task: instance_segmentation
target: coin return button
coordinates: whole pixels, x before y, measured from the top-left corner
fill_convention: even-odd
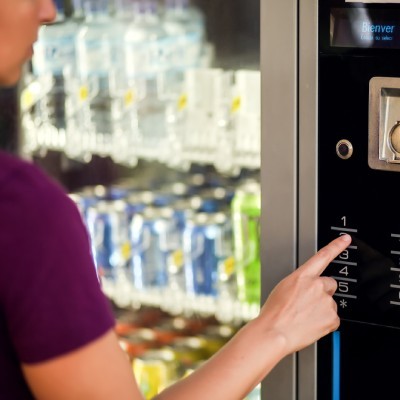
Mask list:
[[[351,157],[353,153],[353,147],[351,143],[347,140],[343,139],[338,142],[336,146],[336,152],[338,156],[342,159],[347,159]]]

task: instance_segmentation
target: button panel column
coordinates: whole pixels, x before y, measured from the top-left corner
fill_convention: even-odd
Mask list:
[[[391,247],[390,254],[393,261],[393,265],[390,269],[391,273],[391,280],[390,287],[393,294],[391,297],[390,304],[396,307],[400,307],[400,233],[391,233]]]
[[[334,298],[338,305],[338,311],[340,315],[353,308],[358,298],[357,288],[359,271],[358,270],[358,247],[353,243],[334,259],[325,271],[325,275],[330,276],[336,280],[338,284],[338,288],[334,295]],[[346,234],[357,235],[358,231],[357,227],[349,225],[347,216],[340,217],[340,224],[330,226],[330,231],[329,235],[332,240],[339,236]]]

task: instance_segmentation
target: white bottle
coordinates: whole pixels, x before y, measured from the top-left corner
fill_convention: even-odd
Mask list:
[[[58,148],[62,146],[65,140],[66,116],[66,92],[68,84],[67,80],[72,76],[76,65],[75,40],[77,26],[75,22],[70,19],[65,18],[63,3],[59,0],[56,2],[57,10],[57,16],[54,23],[43,25],[39,31],[38,40],[34,46],[34,55],[32,61],[32,65],[33,73],[38,80],[51,79],[52,82],[50,91],[43,94],[36,107],[36,121],[40,120],[39,133],[42,139],[42,146],[48,148]]]
[[[83,6],[85,17],[76,39],[77,59],[77,73],[79,82],[80,124],[85,133],[87,142],[83,145],[90,148],[88,150],[103,155],[110,154],[115,126],[121,118],[122,112],[122,91],[124,83],[123,74],[123,52],[122,46],[123,28],[118,20],[110,18],[108,0],[83,0]]]
[[[136,98],[139,132],[137,147],[141,156],[148,157],[163,156],[160,152],[163,148],[163,141],[165,137],[165,100],[160,96],[166,67],[165,50],[167,34],[163,28],[159,16],[158,2],[153,0],[145,0],[140,2],[134,2],[134,18],[125,35],[125,70],[128,84],[132,89]]]
[[[225,72],[221,69],[200,69],[186,69],[184,79],[184,90],[181,98],[175,108],[169,109],[167,129],[173,151],[174,157],[168,160],[168,165],[175,168],[182,164],[187,168],[187,163],[196,162],[211,164],[215,162],[219,140],[219,133],[216,128],[216,120],[225,102],[225,97],[228,92],[231,77],[229,72]]]
[[[177,69],[185,69],[191,67],[198,67],[200,60],[202,46],[205,39],[205,19],[198,9],[191,6],[189,0],[165,0],[164,14],[163,17],[164,26],[171,39],[175,41],[175,51],[171,60],[172,66]]]
[[[261,78],[259,70],[237,70],[235,73],[235,83],[233,89],[233,103],[236,104],[231,114],[232,129],[235,158],[235,163],[239,166],[252,169],[256,169],[260,168],[260,156],[261,150],[260,145],[261,139],[260,135],[261,129]]]
[[[79,23],[83,22],[84,18],[83,4],[83,0],[72,0],[73,11],[73,15],[71,17],[72,19],[78,23]]]
[[[132,167],[136,165],[138,161],[136,145],[138,138],[138,123],[137,108],[134,106],[137,100],[132,85],[130,88],[125,72],[125,47],[122,43],[120,50],[124,59],[121,61],[123,64],[121,75],[122,79],[121,90],[123,92],[122,99],[122,116],[119,124],[115,127],[113,144],[111,156],[115,162],[123,164]],[[113,18],[121,24],[121,28],[124,32],[121,36],[121,42],[123,43],[125,34],[134,18],[134,0],[114,0]]]

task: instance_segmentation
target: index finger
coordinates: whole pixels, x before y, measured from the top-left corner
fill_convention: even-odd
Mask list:
[[[321,275],[328,265],[332,261],[342,252],[348,247],[352,240],[350,235],[346,234],[339,237],[332,241],[327,245],[322,248],[312,257],[301,266],[297,269],[305,272],[317,276]]]

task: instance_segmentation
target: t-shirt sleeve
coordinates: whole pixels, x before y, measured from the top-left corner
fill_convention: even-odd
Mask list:
[[[9,332],[20,360],[25,363],[35,363],[50,359],[76,349],[99,337],[114,326],[113,314],[109,303],[101,290],[91,254],[88,234],[76,206],[62,190],[59,186],[46,177],[38,169],[25,167],[15,172],[7,183],[11,188],[2,199],[1,234],[2,243],[8,243],[6,252],[2,257],[1,302],[7,321]]]

